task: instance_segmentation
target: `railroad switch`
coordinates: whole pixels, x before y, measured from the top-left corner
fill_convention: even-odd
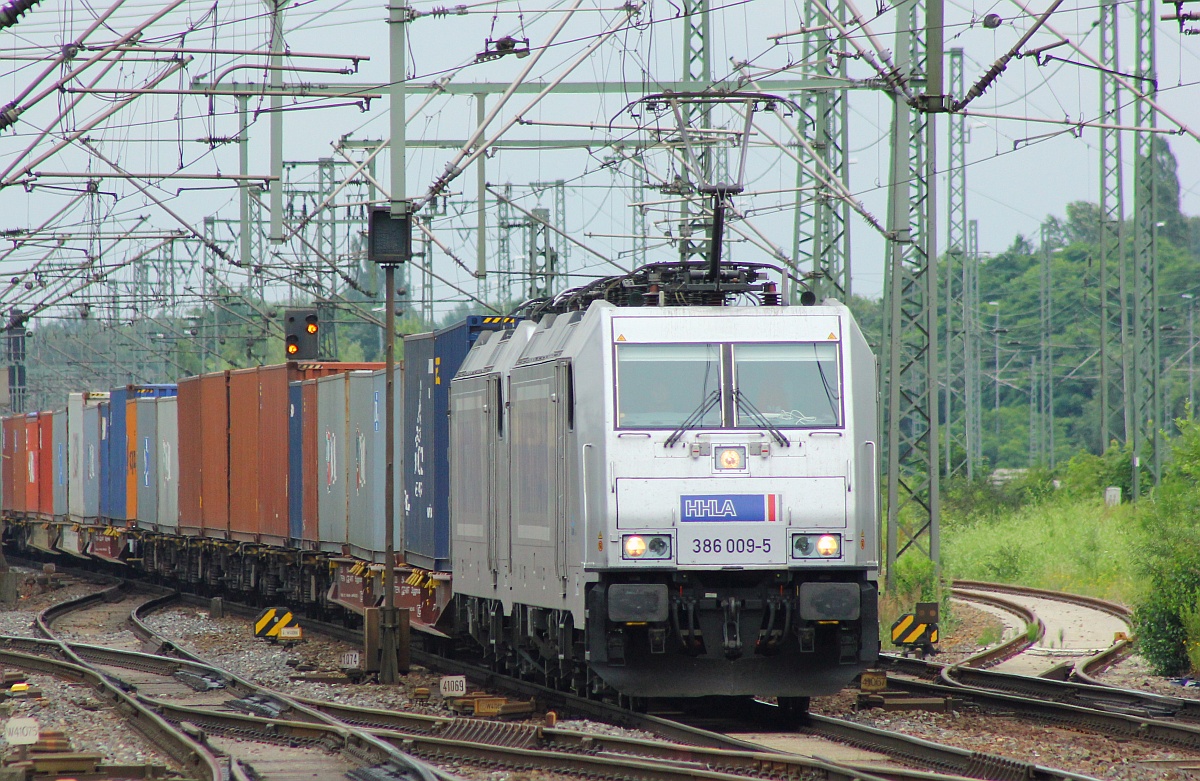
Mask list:
[[[935,712],[950,712],[958,705],[958,701],[950,697],[934,697],[916,696],[910,693],[897,691],[885,692],[875,693],[859,692],[855,705],[856,710],[863,710],[875,708],[880,708],[887,711],[908,711],[919,710]]]
[[[530,714],[534,711],[534,701],[510,701],[506,698],[492,696],[482,692],[472,692],[464,696],[449,698],[445,701],[447,707],[456,712],[469,715],[500,718],[512,716],[524,716]]]

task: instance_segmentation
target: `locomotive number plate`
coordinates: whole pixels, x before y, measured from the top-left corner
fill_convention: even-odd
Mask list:
[[[678,530],[678,546],[677,560],[679,564],[702,564],[732,566],[745,565],[786,564],[785,528],[758,524],[722,524],[681,524]]]

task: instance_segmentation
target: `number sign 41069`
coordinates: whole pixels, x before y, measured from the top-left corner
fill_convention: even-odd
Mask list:
[[[459,675],[457,676],[445,676],[440,679],[439,688],[440,692],[443,697],[455,697],[465,695],[467,690],[466,676]]]

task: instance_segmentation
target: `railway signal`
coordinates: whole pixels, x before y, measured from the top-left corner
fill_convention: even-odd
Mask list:
[[[316,309],[286,309],[285,314],[285,350],[288,360],[317,360],[319,356],[319,336],[320,324]]]

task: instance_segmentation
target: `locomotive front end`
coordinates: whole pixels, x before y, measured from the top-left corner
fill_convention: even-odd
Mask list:
[[[589,558],[596,581],[587,592],[587,648],[590,667],[613,689],[638,696],[758,695],[797,698],[836,692],[878,657],[877,580],[880,548],[878,494],[875,360],[846,307],[725,308],[718,314],[698,308],[609,309],[606,413],[611,416],[603,447],[606,465],[585,460],[588,529],[595,529]]]

